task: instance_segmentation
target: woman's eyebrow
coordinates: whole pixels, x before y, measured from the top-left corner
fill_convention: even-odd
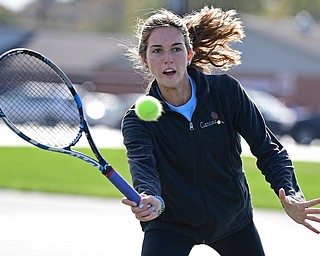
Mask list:
[[[184,43],[179,42],[177,43],[173,43],[172,46],[182,45]],[[162,47],[162,45],[152,45],[149,47]]]

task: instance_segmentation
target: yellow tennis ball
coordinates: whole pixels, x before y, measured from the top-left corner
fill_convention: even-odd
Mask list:
[[[137,116],[141,119],[145,121],[157,121],[160,116],[161,116],[162,112],[162,106],[158,99],[155,98],[151,96],[143,96],[139,98],[138,99],[135,104],[135,112]]]

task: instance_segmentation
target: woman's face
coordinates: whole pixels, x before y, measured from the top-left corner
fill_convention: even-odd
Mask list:
[[[191,53],[189,56],[185,45],[185,41],[182,33],[178,29],[168,26],[170,27],[164,27],[156,28],[152,31],[148,41],[146,56],[147,57],[143,60],[152,74],[156,79],[160,88],[172,89],[176,89],[188,82],[187,68],[188,62],[192,57]]]

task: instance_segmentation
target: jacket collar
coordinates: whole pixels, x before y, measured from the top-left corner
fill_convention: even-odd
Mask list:
[[[197,98],[199,102],[204,97],[210,92],[210,87],[208,81],[207,76],[196,68],[194,67],[188,67],[188,73],[192,78],[194,80],[197,87]],[[154,80],[151,85],[150,90],[148,94],[162,101],[162,98],[159,93],[158,85],[156,80]]]

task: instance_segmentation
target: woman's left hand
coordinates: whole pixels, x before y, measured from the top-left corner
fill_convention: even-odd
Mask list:
[[[279,198],[288,216],[289,216],[296,222],[305,226],[305,227],[318,234],[320,234],[320,230],[311,225],[310,221],[314,221],[315,222],[320,223],[320,218],[315,215],[320,214],[320,208],[308,208],[319,204],[320,204],[320,198],[314,199],[309,201],[301,202],[300,202],[289,196],[286,196],[285,191],[282,187],[279,191]]]

